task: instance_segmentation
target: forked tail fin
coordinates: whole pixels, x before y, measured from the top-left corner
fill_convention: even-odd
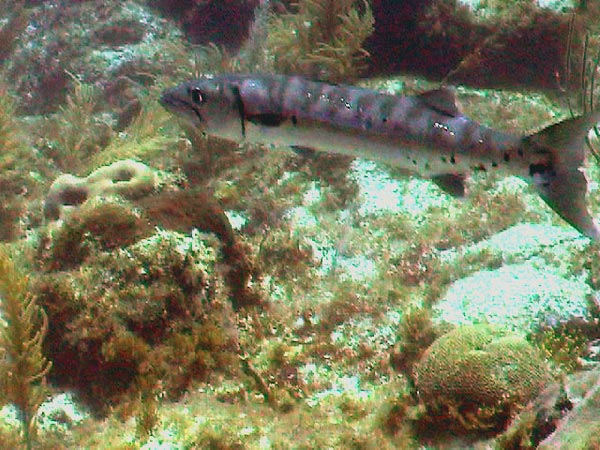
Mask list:
[[[538,164],[533,162],[530,166],[530,173],[541,197],[554,210],[565,220],[582,233],[594,240],[600,240],[600,229],[591,216],[586,203],[587,179],[583,169],[585,165],[585,139],[591,127],[600,121],[600,111],[590,114],[566,120],[548,127],[539,132],[524,139],[524,144],[536,154],[548,156],[546,160]]]

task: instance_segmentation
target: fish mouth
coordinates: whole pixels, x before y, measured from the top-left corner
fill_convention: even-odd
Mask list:
[[[199,111],[195,108],[187,101],[182,99],[178,88],[171,89],[168,89],[163,92],[159,99],[159,103],[168,111],[178,116],[182,115],[190,118],[194,121],[203,122],[203,118]]]
[[[177,112],[182,110],[183,102],[177,99],[176,93],[172,89],[168,89],[163,92],[158,102],[166,109],[172,112]]]

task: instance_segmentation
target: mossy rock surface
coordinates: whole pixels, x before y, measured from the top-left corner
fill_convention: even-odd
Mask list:
[[[548,366],[538,351],[519,335],[486,325],[460,326],[435,341],[425,353],[415,370],[416,383],[420,397],[433,417],[452,420],[464,429],[501,429],[508,418],[537,394],[551,378]]]

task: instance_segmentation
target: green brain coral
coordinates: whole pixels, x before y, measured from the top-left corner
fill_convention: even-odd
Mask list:
[[[420,398],[427,407],[429,419],[446,421],[456,424],[464,430],[501,429],[512,415],[539,392],[550,379],[549,369],[539,351],[518,335],[486,325],[470,325],[459,327],[435,341],[424,354],[415,370],[415,380]]]

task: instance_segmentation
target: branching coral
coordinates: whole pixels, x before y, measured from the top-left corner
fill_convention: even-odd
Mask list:
[[[36,302],[36,298],[29,293],[28,279],[16,269],[6,250],[0,248],[0,307],[6,324],[1,333],[0,341],[3,358],[0,367],[0,387],[4,398],[18,408],[23,426],[24,439],[28,449],[32,449],[32,443],[35,433],[35,414],[46,395],[45,377],[51,366],[42,353],[42,343],[48,327],[47,317],[44,311]]]
[[[365,58],[369,55],[362,47],[362,42],[372,33],[374,20],[370,7],[367,2],[358,3],[354,0],[301,0],[298,13],[275,16],[271,21],[267,43],[268,49],[275,61],[275,70],[284,73],[298,73],[329,81],[341,81],[355,77],[364,66]]]

